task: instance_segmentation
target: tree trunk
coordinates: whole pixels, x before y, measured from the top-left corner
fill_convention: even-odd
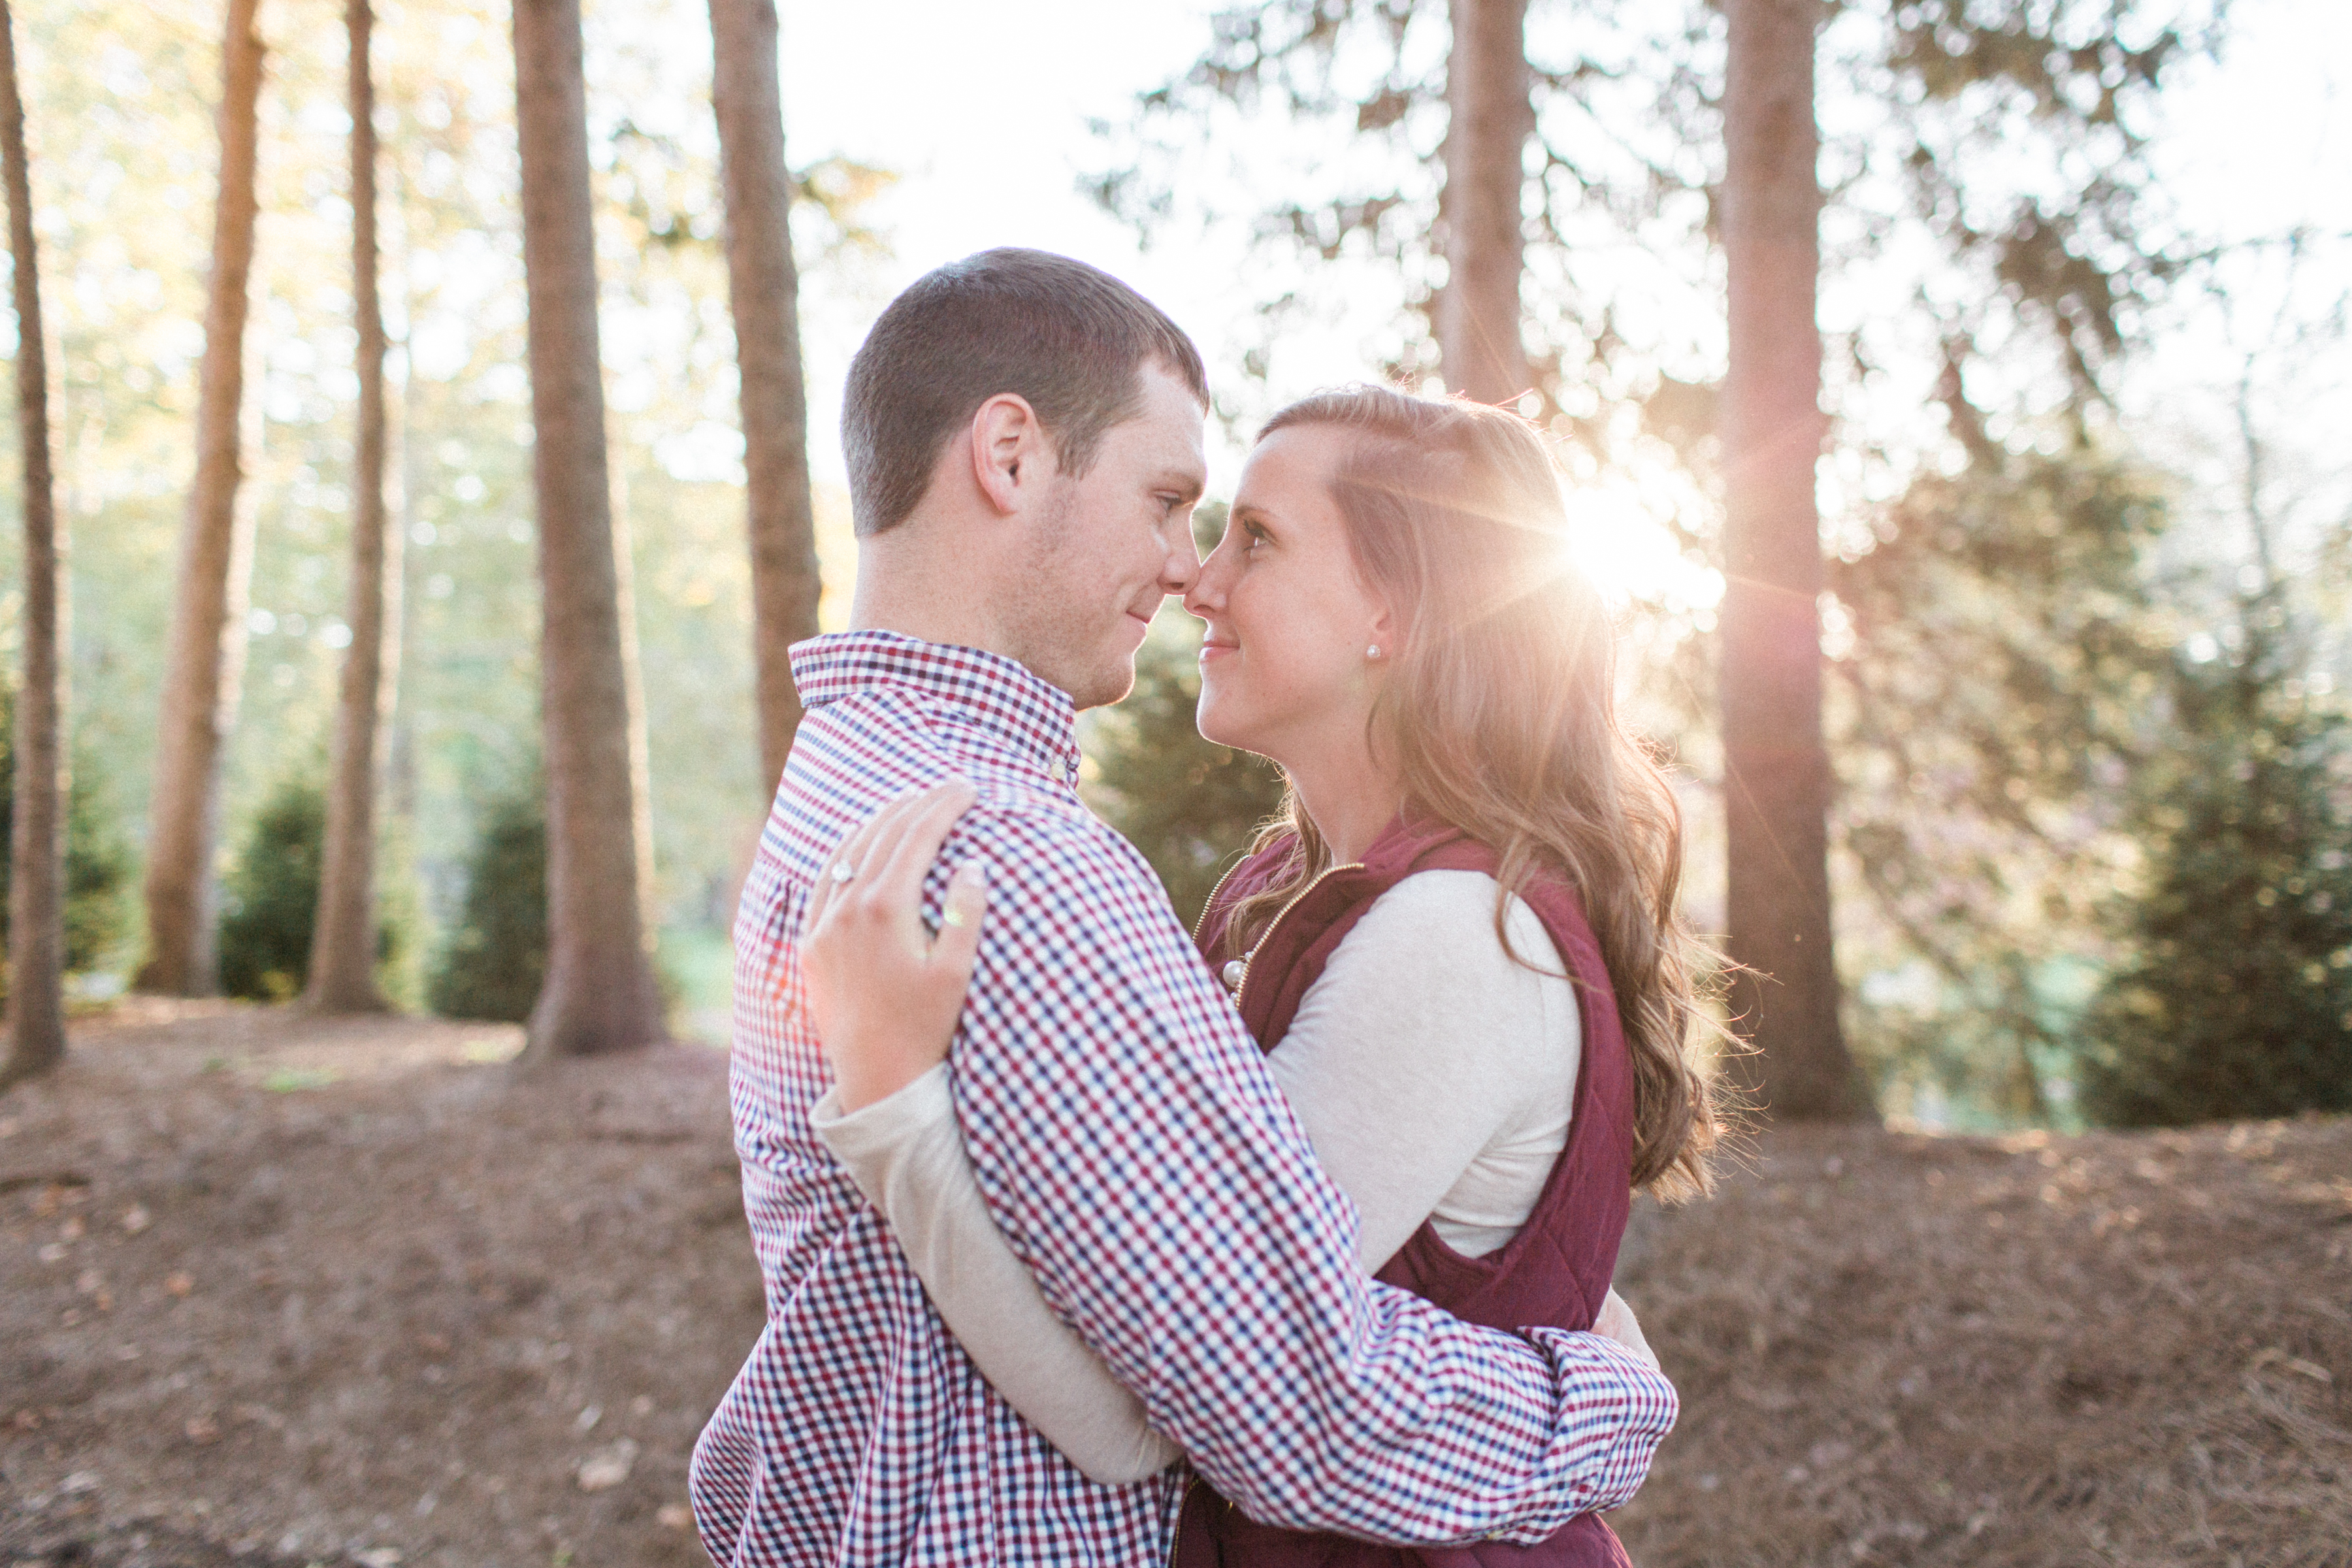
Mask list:
[[[257,101],[265,53],[256,26],[257,0],[228,0],[224,45],[220,178],[197,417],[197,467],[182,540],[160,727],[145,885],[149,952],[135,982],[143,990],[183,995],[210,994],[217,986],[212,858],[217,815],[221,747],[235,723],[246,648],[245,616],[252,550],[250,518],[238,508],[245,331],[257,210]]]
[[[541,668],[549,854],[549,971],[529,1025],[529,1054],[537,1058],[583,1054],[650,1043],[663,1037],[662,1005],[650,963],[642,909],[640,816],[632,777],[631,709],[604,418],[579,0],[515,0],[513,12],[543,626]]]
[[[24,119],[9,6],[0,0],[0,163],[5,164],[17,333],[16,371],[22,455],[25,543],[22,679],[16,700],[5,1054],[0,1060],[0,1087],[47,1072],[62,1060],[66,1047],[62,982],[66,773],[61,732],[63,710],[61,572],[48,435],[45,353]]]
[[[806,448],[806,413],[797,310],[797,276],[787,222],[793,195],[784,154],[778,67],[779,26],[774,0],[709,0],[714,51],[714,100],[720,147],[730,293],[739,346],[741,422],[745,442],[755,662],[761,762],[766,795],[775,791],[802,710],[786,657],[791,644],[816,634],[820,584]]]
[[[1531,80],[1525,56],[1526,0],[1452,0],[1453,40],[1448,69],[1449,126],[1445,146],[1446,282],[1436,305],[1442,374],[1448,387],[1483,404],[1517,398],[1530,386],[1521,333],[1523,153],[1532,129]]]
[[[1832,942],[1826,823],[1831,775],[1822,733],[1822,674],[1817,599],[1822,586],[1815,471],[1826,428],[1819,405],[1822,351],[1817,318],[1819,186],[1813,99],[1815,34],[1823,11],[1819,0],[1731,0],[1725,109],[1727,171],[1721,206],[1728,284],[1729,352],[1723,415],[1727,584],[1720,618],[1727,825],[1729,957],[1755,973],[1742,978],[1738,1001],[1759,1053],[1741,1068],[1773,1115],[1805,1120],[1866,1119],[1872,1108],[1843,1041]]]
[[[353,240],[353,287],[359,397],[352,486],[353,505],[349,624],[352,638],[342,668],[322,851],[321,879],[303,1005],[325,1013],[382,1011],[388,1005],[375,984],[374,878],[376,805],[397,679],[400,534],[388,525],[384,497],[386,425],[383,376],[386,342],[379,297],[376,194],[377,151],[370,54],[372,0],[347,0]]]

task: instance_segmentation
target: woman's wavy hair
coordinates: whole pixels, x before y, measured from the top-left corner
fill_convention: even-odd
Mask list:
[[[1364,385],[1315,395],[1277,412],[1259,436],[1295,426],[1330,426],[1354,438],[1332,487],[1362,579],[1387,602],[1402,631],[1371,719],[1374,754],[1398,767],[1409,809],[1440,819],[1493,847],[1501,859],[1496,931],[1503,936],[1507,899],[1541,869],[1560,875],[1580,896],[1611,976],[1633,1067],[1633,1185],[1675,1202],[1711,1190],[1708,1158],[1727,1121],[1712,1067],[1722,1028],[1705,1006],[1700,980],[1717,968],[1679,914],[1683,830],[1678,802],[1656,757],[1621,724],[1614,701],[1616,631],[1600,595],[1566,552],[1571,520],[1561,471],[1545,437],[1527,420],[1505,409]],[[1234,957],[1244,954],[1293,895],[1330,864],[1330,853],[1292,791],[1253,847],[1261,850],[1293,834],[1300,848],[1274,884],[1237,901],[1225,938]]]

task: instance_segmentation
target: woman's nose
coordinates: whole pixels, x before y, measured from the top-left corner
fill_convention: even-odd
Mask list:
[[[1193,580],[1182,600],[1186,610],[1199,617],[1223,608],[1227,584],[1227,553],[1221,545],[1198,568]]]

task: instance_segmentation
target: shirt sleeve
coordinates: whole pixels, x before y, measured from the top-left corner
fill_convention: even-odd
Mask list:
[[[1581,1032],[1575,996],[1549,934],[1524,901],[1511,900],[1507,928],[1520,963],[1496,939],[1496,880],[1478,871],[1437,870],[1407,877],[1380,897],[1337,947],[1268,1061],[1272,1073],[1304,1127],[1320,1166],[1353,1199],[1360,1215],[1360,1257],[1366,1269],[1377,1269],[1462,1189],[1479,1185],[1492,1210],[1440,1227],[1449,1243],[1472,1255],[1503,1244],[1524,1222],[1564,1143],[1576,1079]],[[1477,1168],[1496,1181],[1465,1181]],[[1475,1226],[1475,1244],[1464,1246],[1464,1230]]]
[[[1089,1479],[1109,1486],[1141,1480],[1181,1458],[1181,1451],[1149,1427],[1141,1404],[1046,1306],[1034,1279],[1007,1247],[983,1205],[961,1143],[944,1063],[891,1095],[845,1115],[836,1087],[811,1110],[810,1124],[885,1220],[944,1322],[980,1371],[1018,1412]]]
[[[1676,1412],[1672,1385],[1625,1350],[1594,1335],[1537,1328],[1519,1337],[1463,1323],[1420,1299],[1370,1281],[1356,1261],[1357,1214],[1322,1169],[1235,1012],[1187,940],[1141,857],[1099,823],[1004,810],[968,814],[930,881],[933,918],[948,866],[974,852],[990,861],[990,891],[974,980],[950,1059],[961,1138],[987,1209],[1054,1309],[1140,1399],[1150,1426],[1175,1440],[1219,1490],[1261,1521],[1405,1542],[1543,1539],[1580,1514],[1629,1499]]]

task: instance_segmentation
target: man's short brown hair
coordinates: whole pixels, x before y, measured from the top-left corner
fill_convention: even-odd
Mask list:
[[[1166,314],[1118,279],[1085,263],[1043,251],[1007,247],[985,251],[935,269],[907,289],[885,310],[852,362],[845,389],[843,431],[856,534],[865,538],[903,522],[921,500],[942,446],[991,397],[1008,393],[1024,397],[1037,415],[1065,474],[1081,475],[1090,467],[1106,431],[1139,412],[1144,365],[1156,360],[1182,380],[1205,408],[1209,396],[1197,347]]]

